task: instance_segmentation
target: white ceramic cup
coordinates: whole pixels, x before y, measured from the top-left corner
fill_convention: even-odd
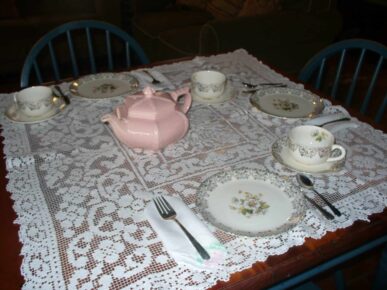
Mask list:
[[[292,128],[288,135],[287,143],[289,154],[298,162],[308,165],[316,165],[328,162],[337,162],[345,159],[346,151],[343,146],[334,144],[334,137],[331,132],[321,127],[309,125],[303,125]],[[339,154],[332,156],[333,151],[339,152]]]
[[[24,89],[15,94],[15,100],[17,105],[17,109],[22,113],[27,116],[34,117],[40,116],[48,112],[52,109],[53,105],[53,93],[51,88],[46,86],[33,86]]]
[[[199,71],[192,74],[191,79],[191,88],[193,95],[199,98],[207,100],[213,100],[221,97],[225,89],[226,83],[226,76],[222,73],[218,71],[210,70],[205,70],[203,71]]]

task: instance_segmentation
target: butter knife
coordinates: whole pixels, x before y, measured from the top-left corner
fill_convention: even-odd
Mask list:
[[[54,87],[57,91],[58,92],[60,97],[62,98],[66,105],[69,105],[70,104],[70,100],[68,96],[65,94],[64,93],[60,87],[61,86],[55,85]]]
[[[321,126],[319,127],[332,123],[342,121],[351,120],[351,119],[347,114],[341,113],[335,113],[337,114],[333,114],[317,117],[312,119],[305,122],[305,125],[310,125]]]

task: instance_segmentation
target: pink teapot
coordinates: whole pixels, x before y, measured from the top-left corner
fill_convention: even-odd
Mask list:
[[[142,94],[127,96],[124,103],[118,106],[112,113],[105,115],[101,119],[102,121],[109,123],[114,133],[121,142],[132,148],[140,148],[156,150],[163,148],[169,144],[173,143],[185,136],[189,126],[189,122],[186,114],[191,106],[192,100],[188,87],[180,89],[170,93],[162,92],[157,92],[149,87],[145,87]],[[179,98],[184,98],[182,104],[177,103]]]

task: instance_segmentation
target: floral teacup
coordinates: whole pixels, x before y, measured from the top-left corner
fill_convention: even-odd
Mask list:
[[[225,89],[226,84],[227,80],[225,75],[218,71],[210,70],[205,71],[199,71],[194,73],[191,77],[191,88],[192,92],[196,97],[207,100],[213,100],[221,97]]]
[[[47,86],[33,86],[24,89],[18,92],[15,96],[15,100],[18,110],[27,116],[33,117],[40,116],[45,114],[51,110],[53,106],[52,89]]]
[[[294,160],[307,165],[315,165],[327,162],[337,162],[343,160],[346,155],[346,151],[343,146],[334,144],[334,137],[331,132],[323,128],[309,125],[304,125],[302,126],[297,126],[290,131],[287,140],[287,144],[289,153],[293,158]]]

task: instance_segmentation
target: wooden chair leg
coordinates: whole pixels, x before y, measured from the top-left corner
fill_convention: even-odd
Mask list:
[[[301,285],[290,289],[293,290],[321,290],[321,288],[319,287],[314,283],[310,281],[305,283],[304,283]]]
[[[385,244],[381,254],[377,271],[375,279],[373,283],[373,290],[382,290],[387,289],[387,244]]]
[[[312,287],[310,289],[316,289],[314,283],[309,283],[313,277],[317,275],[342,264],[356,257],[373,249],[382,245],[387,245],[387,234],[379,238],[361,246],[351,251],[336,257],[313,268],[309,269],[304,272],[297,275],[268,288],[268,289],[273,290],[277,290],[288,289],[294,287]],[[387,246],[385,246],[381,259],[380,265],[376,281],[376,290],[383,289],[383,290],[387,289]],[[342,276],[341,278],[342,282],[344,285],[344,280]],[[339,289],[343,289],[346,287],[342,286],[344,288],[337,288]],[[302,289],[307,289],[309,288],[299,288]]]
[[[335,271],[334,275],[336,287],[337,290],[342,290],[346,289],[344,275],[342,271],[343,270],[339,270]]]

